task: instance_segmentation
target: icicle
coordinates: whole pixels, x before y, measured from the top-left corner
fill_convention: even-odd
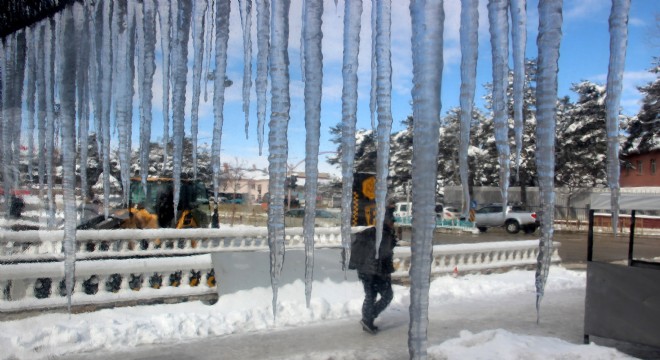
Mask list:
[[[215,0],[215,11],[216,15],[215,22],[215,63],[216,67],[215,71],[214,88],[214,122],[212,146],[213,189],[214,193],[215,203],[218,204],[218,191],[220,188],[219,179],[221,167],[220,155],[221,151],[221,143],[223,122],[224,120],[223,113],[225,97],[225,78],[227,63],[227,55],[229,32],[230,0]]]
[[[526,0],[510,0],[510,8],[512,28],[512,32],[514,71],[513,91],[514,103],[514,122],[516,153],[516,179],[519,180],[519,173],[520,167],[524,125],[523,110],[523,93],[525,77],[525,52],[527,36],[526,31],[527,22],[526,5]]]
[[[117,58],[116,62],[118,67],[118,80],[116,88],[115,117],[118,129],[119,142],[118,140],[120,172],[122,185],[122,202],[126,207],[129,203],[130,184],[131,146],[132,110],[133,86],[134,79],[133,74],[134,70],[133,66],[134,52],[134,26],[135,22],[134,11],[134,3],[117,2],[117,10],[115,13],[117,23],[118,35],[118,45]]]
[[[53,167],[53,161],[55,142],[55,103],[54,99],[55,75],[55,27],[54,20],[51,19],[46,27],[45,48],[45,72],[46,122],[46,152],[46,160],[47,200],[48,204],[47,208],[48,216],[47,225],[50,230],[54,226],[55,216],[55,205],[53,191],[54,180]]]
[[[412,0],[410,6],[412,22],[413,76],[413,132],[414,140],[412,166],[413,210],[410,280],[410,318],[408,346],[411,359],[425,359],[427,355],[428,304],[433,236],[435,228],[435,201],[436,167],[428,165],[437,163],[440,113],[440,97],[443,63],[443,36],[444,14],[442,0]]]
[[[251,21],[251,16],[252,0],[239,0],[239,4],[241,20],[241,24],[243,33],[244,61],[243,88],[243,111],[245,115],[245,130],[246,138],[248,138],[249,118],[250,91],[251,87],[252,62]]]
[[[619,152],[619,109],[621,96],[623,75],[625,62],[628,32],[627,27],[630,5],[630,0],[612,0],[612,6],[609,20],[610,42],[610,58],[609,62],[605,103],[607,116],[606,126],[607,130],[608,161],[607,166],[607,175],[611,196],[612,228],[616,236],[617,232],[619,209],[619,179],[620,175]]]
[[[323,56],[321,47],[323,35],[322,28],[323,0],[305,0],[302,38],[304,43],[305,85],[304,91],[305,105],[306,143],[305,174],[305,206],[303,235],[305,242],[305,291],[307,308],[310,308],[314,262],[314,244],[316,201],[318,182],[318,160],[320,135],[322,87],[323,74],[321,70],[323,66]]]
[[[378,119],[377,150],[376,179],[376,204],[377,210],[376,215],[376,258],[378,258],[382,234],[387,193],[387,179],[389,172],[390,137],[392,124],[391,103],[392,76],[391,55],[391,0],[377,1],[377,34],[376,39],[377,67],[377,105]]]
[[[170,67],[171,53],[171,31],[172,27],[171,2],[167,0],[159,0],[158,10],[160,22],[160,28],[163,70],[163,108],[162,112],[163,116],[163,158],[162,171],[165,172],[168,160],[169,128],[170,117],[169,114],[170,108],[169,104],[170,96],[170,75],[171,71]]]
[[[301,78],[303,85],[306,81],[305,66],[305,43],[304,36],[301,32],[300,41],[300,66]],[[301,29],[304,34],[304,29],[306,25],[306,8],[307,2],[306,0],[302,0],[301,24]]]
[[[139,66],[138,71],[140,98],[140,155],[141,177],[144,193],[147,194],[147,178],[149,174],[149,156],[151,133],[152,120],[153,78],[155,69],[156,20],[155,5],[153,0],[144,0],[142,10],[142,23],[138,23],[138,49],[143,50],[143,56],[138,57]]]
[[[80,185],[83,210],[88,196],[87,192],[88,188],[87,183],[87,165],[88,149],[89,115],[88,90],[89,80],[88,76],[89,72],[90,36],[90,8],[79,3],[74,3],[74,10],[75,14],[74,19],[78,45],[77,56],[76,88],[77,100],[77,113],[79,121],[78,138],[78,142],[80,149],[80,162],[79,167],[80,171],[81,187]]]
[[[198,117],[201,88],[201,78],[203,67],[204,47],[204,17],[207,7],[207,0],[199,0],[194,2],[194,16],[192,24],[193,32],[193,49],[194,53],[193,76],[193,88],[191,112],[191,132],[192,144],[193,178],[197,179],[197,146],[198,124]]]
[[[257,43],[258,47],[257,64],[257,76],[255,84],[257,99],[257,117],[258,121],[257,128],[257,136],[259,147],[259,155],[262,155],[262,151],[264,138],[264,128],[266,113],[268,82],[268,64],[270,28],[269,18],[270,18],[269,0],[256,0],[257,12]]]
[[[343,74],[342,105],[342,186],[341,209],[342,261],[342,269],[346,271],[350,253],[353,189],[355,146],[355,132],[358,94],[357,87],[358,81],[357,77],[360,34],[361,25],[360,20],[363,8],[362,0],[345,1],[344,28],[344,36],[343,40],[344,46],[342,76]]]
[[[20,169],[20,157],[21,137],[23,110],[22,98],[24,85],[25,75],[26,51],[26,30],[20,30],[14,34],[16,43],[16,49],[12,61],[14,62],[13,75],[12,75],[14,82],[11,87],[13,106],[13,117],[12,124],[13,130],[12,137],[13,151],[12,160],[13,182],[13,187],[18,188],[20,184],[21,180],[19,169]]]
[[[205,57],[206,63],[206,67],[202,76],[203,81],[204,85],[204,101],[207,102],[208,98],[207,85],[209,81],[209,75],[211,67],[212,51],[214,40],[214,18],[215,20],[214,12],[215,4],[214,0],[210,0],[207,5],[207,12],[205,15],[205,20],[206,28],[205,32],[207,35],[205,36],[206,42],[204,46],[207,52]]]
[[[173,39],[172,68],[173,86],[172,92],[173,96],[172,106],[173,110],[173,136],[174,140],[173,153],[174,205],[175,222],[178,218],[178,210],[183,151],[184,129],[186,94],[187,75],[188,71],[187,61],[188,51],[188,42],[191,22],[192,4],[187,1],[179,1],[176,13],[171,17],[177,20],[173,25],[176,29],[176,35]]]
[[[377,35],[377,7],[378,5],[377,0],[372,0],[371,5],[371,74],[371,78],[370,101],[369,105],[371,118],[371,124],[372,130],[376,130],[375,119],[376,115],[377,97],[377,54],[376,49]]]
[[[554,186],[556,109],[557,97],[557,78],[562,19],[562,0],[547,0],[539,3],[538,9],[539,17],[539,31],[537,40],[538,56],[537,91],[537,99],[536,162],[539,180],[539,186],[541,206],[541,233],[535,278],[536,294],[537,323],[540,318],[540,305],[548,275],[553,246],[553,232],[555,197]]]
[[[100,159],[102,159],[103,150],[102,129],[102,96],[101,73],[101,67],[100,63],[102,58],[102,53],[101,46],[103,38],[103,5],[98,2],[94,4],[90,4],[93,14],[91,20],[91,32],[94,36],[91,37],[90,52],[93,56],[90,62],[90,67],[89,71],[91,84],[89,86],[91,94],[94,117],[94,125],[97,150]]]
[[[45,25],[41,23],[38,27],[37,42],[44,45],[35,47],[36,51],[37,73],[36,82],[37,94],[37,128],[38,134],[37,138],[38,146],[38,155],[39,197],[43,199],[44,195],[43,192],[46,179],[46,159],[44,155],[46,151],[46,93],[46,83],[45,64],[46,54],[45,49],[46,45],[45,36]]]
[[[461,59],[461,77],[460,100],[461,111],[460,118],[460,132],[459,161],[460,175],[463,192],[463,204],[462,213],[467,218],[470,208],[470,199],[468,170],[468,152],[470,140],[470,133],[476,83],[476,69],[478,54],[478,29],[479,25],[478,0],[465,0],[461,2],[461,23],[460,27]]]
[[[2,52],[0,52],[0,62],[2,73],[2,142],[3,182],[4,189],[8,189],[4,193],[5,202],[7,210],[4,214],[9,215],[9,206],[11,199],[11,191],[8,190],[13,188],[12,173],[12,163],[11,159],[12,155],[12,139],[13,109],[14,105],[11,97],[15,95],[13,91],[6,91],[10,83],[13,88],[14,64],[13,60],[15,51],[15,34],[11,34],[2,40],[3,46]]]
[[[27,130],[28,154],[27,158],[28,168],[28,178],[31,184],[32,183],[34,170],[33,166],[34,160],[34,139],[35,113],[36,79],[37,70],[36,61],[36,50],[39,45],[36,26],[27,29],[28,33],[28,40],[26,66],[26,100],[27,122]]]
[[[113,82],[114,82],[112,68],[114,54],[112,46],[113,41],[112,26],[112,1],[103,1],[104,5],[102,11],[102,25],[101,58],[98,64],[99,70],[99,77],[101,80],[100,91],[101,89],[101,104],[102,108],[101,113],[101,132],[103,148],[101,155],[103,158],[103,168],[104,214],[107,219],[109,215],[110,179],[110,118],[112,94]]]
[[[73,292],[75,271],[76,229],[77,222],[75,189],[76,185],[75,165],[76,155],[75,137],[76,103],[76,52],[79,45],[76,41],[63,41],[61,50],[60,69],[62,73],[61,81],[59,85],[60,105],[60,117],[62,121],[62,144],[63,196],[65,220],[63,245],[65,256],[65,280],[69,314],[71,310],[71,297]],[[68,6],[63,11],[62,21],[63,31],[61,35],[68,39],[76,39],[73,6]],[[82,5],[77,4],[75,8],[82,11]],[[76,11],[76,17],[81,17],[81,11]]]
[[[509,168],[510,154],[508,135],[508,104],[507,99],[508,77],[508,25],[507,8],[508,0],[489,0],[488,7],[491,39],[493,76],[493,104],[494,122],[496,145],[498,151],[500,188],[504,210],[503,217],[507,213],[509,179],[510,172]]]
[[[287,169],[288,146],[287,139],[287,129],[289,120],[290,100],[289,92],[288,45],[289,27],[288,20],[290,0],[272,0],[271,27],[270,69],[272,84],[271,115],[269,125],[269,192],[270,196],[268,211],[268,239],[270,251],[270,263],[271,285],[273,293],[272,305],[274,320],[277,315],[277,299],[280,277],[283,265],[285,251],[284,242],[285,238],[284,217],[284,186]]]

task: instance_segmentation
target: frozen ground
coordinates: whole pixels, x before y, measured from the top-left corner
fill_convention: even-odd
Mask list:
[[[407,359],[407,340],[409,295],[407,287],[395,286],[395,297],[391,305],[375,323],[382,329],[375,337],[363,332],[358,324],[363,293],[360,283],[315,282],[311,310],[305,307],[304,284],[300,281],[280,288],[278,319],[273,323],[270,288],[257,288],[221,297],[217,304],[209,306],[196,302],[171,305],[144,306],[114,309],[82,314],[49,314],[0,324],[1,359],[31,359],[48,358],[83,359],[257,359]],[[541,325],[536,324],[533,271],[516,271],[488,275],[444,276],[433,281],[430,293],[429,355],[434,359],[625,359],[626,355],[612,348],[582,344],[585,272],[570,271],[560,267],[552,267],[542,310]]]

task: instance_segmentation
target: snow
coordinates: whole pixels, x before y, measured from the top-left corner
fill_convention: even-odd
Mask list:
[[[357,321],[360,315],[363,296],[362,285],[358,282],[334,283],[328,280],[315,281],[310,309],[306,307],[303,280],[279,288],[279,311],[277,322],[273,322],[270,287],[256,288],[222,296],[215,305],[209,306],[198,302],[164,305],[125,307],[71,315],[53,313],[0,323],[0,347],[4,348],[1,358],[39,359],[85,352],[136,351],[135,347],[150,344],[175,344],[224,335],[237,335],[316,326],[332,327],[335,320],[348,319]],[[612,349],[595,345],[576,345],[557,338],[518,334],[498,327],[473,334],[454,323],[457,337],[438,343],[431,343],[427,351],[431,359],[604,359],[625,359],[625,355]],[[492,300],[498,296],[528,297],[533,301],[534,292],[534,271],[515,270],[506,273],[486,275],[444,276],[432,281],[430,288],[430,311],[435,307],[456,305],[468,307],[473,302],[481,303],[480,308],[495,313],[508,306],[508,302]],[[585,273],[552,266],[546,289],[548,293],[585,288]],[[409,288],[394,284],[394,301],[378,320],[384,321],[406,311],[409,305]],[[339,344],[333,353],[321,352],[306,355],[304,359],[354,358],[350,344]]]

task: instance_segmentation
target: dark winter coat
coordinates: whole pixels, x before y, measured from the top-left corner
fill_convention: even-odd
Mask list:
[[[375,259],[376,227],[371,227],[366,229],[352,237],[351,248],[351,253],[349,263],[349,269],[356,269],[360,274],[381,275],[388,275],[394,272],[393,259],[393,249],[396,245],[396,236],[393,230],[386,226],[383,230],[383,235],[379,250],[379,258]]]

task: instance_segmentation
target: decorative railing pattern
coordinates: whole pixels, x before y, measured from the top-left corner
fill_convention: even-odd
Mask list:
[[[461,273],[470,272],[477,272],[497,269],[525,267],[536,264],[539,248],[539,240],[528,240],[524,241],[516,241],[447,245],[434,245],[433,250],[433,259],[431,267],[432,276],[457,271]],[[411,262],[411,252],[410,247],[397,247],[394,252],[395,272],[392,276],[396,278],[407,278]],[[562,245],[555,241],[552,256],[552,262],[557,264],[561,261],[557,249]]]
[[[465,220],[449,220],[437,218],[436,221],[436,228],[442,229],[446,229],[478,233],[478,229],[475,227],[475,223]],[[412,225],[412,216],[402,216],[398,217],[395,217],[395,223],[399,226],[408,226],[408,227]]]
[[[216,252],[259,251],[268,249],[268,236],[267,229],[262,227],[250,229],[158,229],[142,230],[128,229],[106,230],[79,230],[76,234],[76,259],[98,259],[109,258],[188,255]],[[0,262],[11,263],[44,260],[63,260],[62,245],[63,231],[0,231]],[[335,247],[341,244],[340,227],[320,227],[315,229],[315,246],[319,248]],[[303,228],[286,228],[286,248],[304,248]],[[354,232],[361,231],[365,227],[353,227]]]
[[[181,298],[194,296],[217,295],[215,277],[210,254],[202,255],[160,258],[81,261],[76,263],[75,276],[75,284],[72,299],[72,306],[108,304],[115,304],[176,297]],[[68,302],[64,282],[64,262],[42,262],[2,265],[0,273],[0,314],[28,310],[66,307]]]

